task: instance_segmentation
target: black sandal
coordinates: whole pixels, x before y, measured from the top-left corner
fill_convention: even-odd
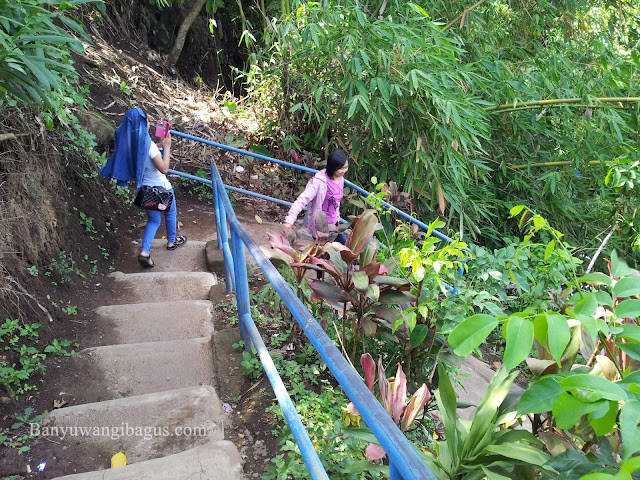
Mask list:
[[[171,251],[176,249],[187,242],[187,237],[183,235],[184,236],[181,236],[177,237],[171,246],[167,246],[166,248]]]
[[[141,265],[146,268],[151,268],[155,267],[155,263],[151,260],[149,256],[138,255],[138,260]]]

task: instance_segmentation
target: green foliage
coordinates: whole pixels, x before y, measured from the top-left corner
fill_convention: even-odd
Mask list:
[[[290,15],[272,21],[262,38],[264,45],[251,59],[244,78],[255,102],[269,103],[264,120],[267,131],[279,136],[285,149],[349,148],[355,168],[351,170],[358,184],[374,176],[381,181],[396,180],[419,214],[434,215],[436,208],[447,221],[447,226],[492,246],[499,244],[504,233],[513,233],[516,225],[501,220],[500,210],[521,202],[551,220],[572,239],[587,242],[586,247],[595,250],[599,233],[613,222],[621,222],[611,242],[620,249],[631,238],[637,246],[640,231],[635,224],[636,195],[605,186],[608,165],[627,163],[630,180],[640,159],[638,146],[640,99],[629,96],[640,79],[638,6],[628,2],[620,5],[605,1],[563,0],[528,0],[521,2],[478,2],[470,7],[468,3],[435,1],[427,4],[363,2],[353,5],[304,4]]]
[[[41,324],[37,323],[29,324],[22,323],[18,320],[6,319],[4,324],[0,325],[0,343],[4,352],[0,361],[0,384],[14,400],[20,395],[37,388],[32,382],[36,375],[45,371],[44,361],[48,353],[59,355],[72,355],[76,353],[65,350],[72,344],[69,340],[54,340],[52,344],[47,346],[42,350],[38,349],[39,328]]]
[[[17,100],[26,103],[33,101],[47,104],[49,92],[60,88],[63,79],[78,77],[72,66],[71,50],[78,52],[83,52],[82,41],[71,35],[60,23],[88,42],[88,38],[81,24],[73,18],[72,12],[80,5],[100,0],[49,0],[45,2],[34,0],[16,0],[3,2],[0,6],[0,79],[0,104]]]
[[[514,404],[505,400],[517,373],[510,374],[503,366],[496,372],[469,423],[460,421],[456,411],[456,396],[445,369],[438,366],[439,386],[436,392],[438,407],[445,431],[445,440],[437,443],[435,453],[423,455],[425,459],[438,479],[445,480],[451,479],[512,478],[532,478],[535,471],[541,469],[550,474],[556,474],[555,470],[544,465],[551,457],[539,449],[541,442],[528,432],[519,430],[501,429],[501,425],[508,423],[515,418]]]
[[[203,183],[199,182],[195,182],[189,179],[180,177],[181,184],[188,192],[197,196],[201,200],[205,198],[211,197],[212,193],[210,185]],[[199,168],[194,175],[200,178],[208,179],[208,175],[207,171],[202,168]]]
[[[31,447],[28,443],[38,438],[38,435],[32,434],[32,425],[37,425],[41,422],[42,418],[47,412],[37,415],[33,415],[33,408],[27,407],[23,413],[12,413],[11,417],[14,421],[11,426],[0,432],[0,446],[16,449],[19,455],[29,451]]]

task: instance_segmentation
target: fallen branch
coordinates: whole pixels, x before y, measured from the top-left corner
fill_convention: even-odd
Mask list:
[[[31,135],[31,133],[22,133],[18,134],[8,133],[6,134],[0,134],[0,141],[11,140],[15,140],[19,137],[21,137]]]
[[[51,315],[47,309],[43,305],[39,303],[37,299],[27,292],[25,288],[21,285],[10,275],[5,271],[5,278],[16,286],[21,293],[26,296],[33,300],[37,305],[47,316],[50,323],[54,321]]]

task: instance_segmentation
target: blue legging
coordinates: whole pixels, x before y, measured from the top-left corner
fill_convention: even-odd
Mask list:
[[[161,223],[162,218],[162,214],[160,211],[150,210],[146,210],[148,219],[143,235],[141,252],[150,252],[152,242]],[[175,195],[170,209],[164,212],[166,229],[167,231],[167,243],[170,244],[174,242],[176,238],[177,218],[177,208]],[[173,188],[169,190],[173,192]]]

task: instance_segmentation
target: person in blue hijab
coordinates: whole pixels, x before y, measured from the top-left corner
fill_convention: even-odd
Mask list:
[[[137,108],[128,110],[122,123],[115,131],[115,149],[107,164],[97,172],[102,176],[116,179],[119,186],[126,186],[128,181],[135,180],[137,189],[143,186],[161,186],[173,192],[173,188],[166,176],[169,169],[170,159],[171,135],[161,138],[157,146],[152,140],[148,132],[148,123],[146,115],[142,109]],[[151,268],[156,264],[150,259],[150,252],[153,239],[161,223],[161,211],[146,210],[148,219],[143,236],[141,251],[137,258],[142,267]],[[177,208],[174,194],[174,200],[169,210],[164,212],[167,232],[167,250],[174,250],[187,242],[187,236],[176,237],[177,223]],[[162,155],[158,147],[163,149]]]

